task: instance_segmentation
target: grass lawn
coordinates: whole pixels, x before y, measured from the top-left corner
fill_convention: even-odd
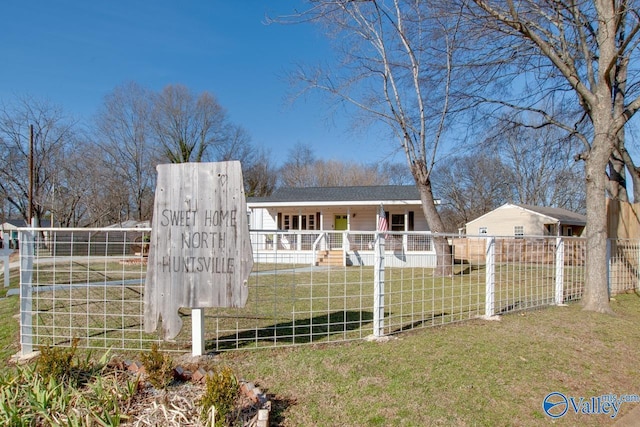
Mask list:
[[[633,294],[617,296],[612,303],[616,317],[583,312],[579,304],[503,316],[501,321],[472,321],[400,334],[387,342],[353,342],[341,344],[323,344],[293,348],[222,353],[220,357],[223,363],[231,365],[241,377],[254,380],[274,398],[276,408],[273,417],[284,426],[413,426],[436,425],[478,426],[549,425],[553,421],[542,411],[542,401],[549,392],[559,391],[567,396],[588,398],[605,394],[640,394],[640,354],[637,350],[640,343],[640,298]],[[556,425],[579,425],[594,426],[609,425],[634,408],[638,403],[623,403],[616,420],[604,415],[576,415],[571,412],[555,421]]]
[[[447,425],[474,426],[549,425],[552,421],[542,412],[542,400],[549,392],[558,391],[568,396],[588,398],[605,394],[639,394],[640,336],[640,298],[634,294],[617,296],[612,303],[616,317],[584,312],[578,304],[502,316],[501,321],[484,321],[476,320],[400,334],[386,342],[356,341],[338,344],[320,344],[295,347],[224,352],[219,355],[219,362],[231,366],[238,376],[254,382],[270,395],[274,405],[272,420],[283,426],[400,426]],[[5,366],[9,356],[18,350],[18,322],[11,317],[18,312],[17,296],[0,299],[0,313],[3,319],[0,337],[1,356]],[[554,423],[560,425],[610,425],[614,420],[605,415],[576,415],[569,413]],[[635,408],[636,403],[623,403],[618,418]]]

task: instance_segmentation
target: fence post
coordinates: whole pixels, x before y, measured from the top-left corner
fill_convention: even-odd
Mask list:
[[[201,308],[192,308],[191,312],[192,330],[192,356],[199,356],[203,355],[205,347],[204,330],[204,310]]]
[[[348,239],[349,233],[348,235],[348,231],[343,231],[342,236],[342,266],[346,268],[347,262],[347,254],[350,249],[350,243]]]
[[[564,239],[561,237],[557,237],[556,240],[555,267],[556,267],[555,284],[555,305],[564,305]]]
[[[492,318],[495,314],[495,237],[488,237],[486,241],[486,267],[485,265],[486,273],[485,282],[486,286],[485,293],[485,318]]]
[[[612,239],[608,238],[606,241],[606,278],[608,286],[607,285],[608,293],[608,297],[611,298],[612,289],[611,276],[611,265],[612,249],[611,244],[612,246]]]
[[[382,337],[384,334],[384,307],[385,301],[384,289],[385,285],[384,281],[385,263],[384,259],[385,247],[385,238],[383,233],[377,233],[375,238],[374,283],[374,298],[373,321],[373,333],[374,337]]]
[[[20,332],[21,354],[26,355],[33,352],[33,337],[32,314],[32,294],[33,286],[32,279],[35,245],[35,234],[33,230],[20,230],[19,240],[20,244]]]
[[[10,269],[9,264],[10,254],[14,251],[10,248],[9,241],[9,233],[3,233],[2,240],[2,248],[0,248],[0,258],[2,259],[4,270],[4,288],[9,287],[10,283]]]

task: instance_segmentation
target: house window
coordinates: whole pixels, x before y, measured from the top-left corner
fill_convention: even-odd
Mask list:
[[[573,236],[573,234],[572,227],[566,227],[565,232],[565,236]]]
[[[487,234],[488,232],[487,227],[479,227],[479,234]]]
[[[394,231],[405,231],[405,215],[403,214],[393,214],[391,217],[391,230]]]
[[[318,223],[319,213],[307,215],[292,215],[278,213],[278,228],[285,230],[316,230],[316,224]]]
[[[520,238],[524,236],[524,226],[518,225],[516,226],[514,226],[514,236]]]

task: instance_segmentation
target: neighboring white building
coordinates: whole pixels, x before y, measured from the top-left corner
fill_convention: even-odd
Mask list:
[[[467,223],[466,230],[467,235],[473,235],[512,236],[516,237],[529,236],[582,236],[586,225],[586,216],[561,208],[542,207],[507,203]]]

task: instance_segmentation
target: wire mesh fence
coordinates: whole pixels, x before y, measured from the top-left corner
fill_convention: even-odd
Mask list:
[[[447,255],[436,254],[433,249],[434,237],[425,233],[299,232],[251,231],[254,267],[249,280],[249,298],[244,308],[204,308],[205,350],[216,351],[346,341],[397,333],[408,330],[563,303],[582,297],[586,244],[583,239],[547,237],[504,238],[481,236],[445,236],[451,250]],[[44,345],[68,345],[76,338],[80,347],[137,350],[150,348],[152,343],[162,341],[159,332],[145,333],[143,300],[150,229],[23,229],[20,236],[21,280],[21,340],[23,352]],[[191,308],[180,308],[183,328],[172,342],[162,342],[162,349],[183,351],[191,347]],[[625,263],[635,262],[636,268],[614,276],[627,287],[638,285],[628,277],[637,270],[638,259],[631,257],[632,245],[616,246],[616,254],[626,254]],[[436,274],[435,265],[447,265],[452,268],[447,275]]]
[[[640,275],[640,242],[637,240],[625,239],[609,240],[609,277],[611,294],[615,294],[638,289],[638,279]]]

